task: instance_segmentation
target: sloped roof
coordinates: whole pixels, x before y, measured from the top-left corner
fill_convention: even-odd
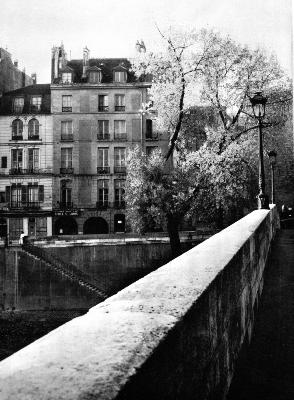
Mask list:
[[[50,94],[50,84],[34,84],[36,85],[31,85],[27,86],[8,92],[2,95],[4,96],[8,96],[27,95],[36,95],[40,94],[41,95]]]

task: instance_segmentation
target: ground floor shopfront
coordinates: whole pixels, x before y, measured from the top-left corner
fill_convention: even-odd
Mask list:
[[[18,240],[22,232],[26,235],[33,238],[40,238],[52,235],[52,216],[44,214],[42,215],[25,215],[25,216],[17,214],[15,215],[8,215],[2,214],[0,217],[0,238],[7,238],[10,240]]]

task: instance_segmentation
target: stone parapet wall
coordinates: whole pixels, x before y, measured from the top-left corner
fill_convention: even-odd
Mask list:
[[[1,400],[14,399],[71,399],[109,399],[220,399],[224,398],[233,374],[236,360],[243,342],[251,333],[257,301],[263,287],[263,273],[273,237],[278,226],[278,215],[275,208],[269,211],[265,210],[255,211],[211,238],[91,309],[87,314],[71,321],[0,363],[0,396]]]

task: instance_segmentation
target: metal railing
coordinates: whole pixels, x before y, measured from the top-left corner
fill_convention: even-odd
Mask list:
[[[115,106],[115,111],[125,111],[125,106]]]
[[[68,210],[76,208],[74,207],[74,203],[72,202],[59,202],[57,203],[58,207],[59,208],[64,210],[66,209]]]
[[[114,173],[116,173],[125,174],[126,172],[126,166],[114,166]]]
[[[30,209],[34,210],[36,209],[40,209],[41,205],[40,206],[40,202],[32,202],[34,201],[28,202],[23,202],[19,201],[21,202],[12,202],[9,204],[9,208],[12,209]]]
[[[18,175],[35,174],[47,174],[52,173],[52,169],[29,168],[12,168],[9,170],[9,174],[12,175]]]
[[[105,106],[99,105],[98,107],[98,111],[101,112],[108,112],[109,110],[109,106]]]
[[[105,210],[109,208],[110,207],[110,203],[105,201],[97,201],[96,204],[96,208],[100,210]]]
[[[73,174],[74,172],[74,168],[70,167],[62,167],[64,168],[60,168],[60,174]]]
[[[30,134],[32,135],[29,134],[28,136],[28,140],[40,140],[40,139],[39,135],[34,135]]]
[[[114,133],[114,140],[120,141],[123,140],[123,141],[127,140],[127,133],[125,132],[123,133]]]
[[[108,166],[103,166],[101,167],[97,167],[97,174],[109,174],[110,172],[110,167]]]
[[[98,132],[97,136],[97,140],[110,140],[110,136],[109,132],[108,134],[104,133],[106,134],[99,134]]]
[[[72,112],[72,107],[62,107],[62,112]]]
[[[12,140],[23,140],[23,135],[21,134],[22,135],[17,134],[19,135],[12,135]]]
[[[145,135],[146,141],[151,140],[158,140],[159,138],[158,132],[146,132],[146,137]]]
[[[67,134],[61,133],[61,141],[73,141],[73,134]]]
[[[24,251],[38,258],[49,266],[57,272],[71,280],[77,282],[81,286],[90,291],[96,294],[99,298],[106,299],[108,296],[104,289],[99,287],[96,279],[94,284],[90,282],[94,280],[89,275],[79,269],[74,265],[70,263],[67,263],[55,256],[47,252],[46,250],[39,247],[35,246],[31,243],[25,242],[22,247]]]

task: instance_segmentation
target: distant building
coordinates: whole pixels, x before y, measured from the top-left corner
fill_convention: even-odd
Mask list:
[[[18,62],[16,61],[12,62],[11,55],[7,50],[0,48],[0,98],[3,93],[37,83],[36,82],[36,74],[32,74],[31,77],[25,74],[25,71],[20,71],[18,68]]]
[[[127,149],[137,144],[148,153],[156,147],[167,147],[167,141],[160,140],[153,126],[152,115],[139,113],[143,103],[147,102],[147,90],[152,83],[138,80],[132,71],[130,63],[127,59],[119,58],[103,59],[99,58],[91,59],[87,47],[83,52],[83,59],[67,61],[63,46],[52,48],[52,58],[51,97],[54,139],[54,179],[53,202],[53,233],[58,234],[94,234],[114,232],[124,232],[127,228],[125,217],[125,182],[127,170]]]
[[[34,237],[50,236],[52,232],[52,222],[53,152],[52,117],[50,113],[51,102],[50,97],[50,84],[40,84],[29,86],[6,93],[1,97],[0,115],[0,237],[9,236],[10,239],[18,239],[22,230],[27,235]]]

